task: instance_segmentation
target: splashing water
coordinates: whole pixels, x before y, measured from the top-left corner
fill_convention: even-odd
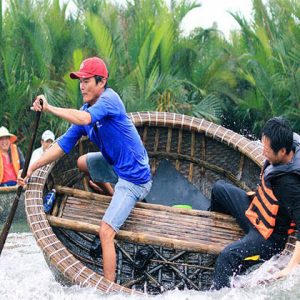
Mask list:
[[[269,260],[265,262],[258,267],[254,266],[254,270],[247,272],[247,276],[237,276],[233,278],[231,283],[233,287],[253,288],[259,285],[266,285],[274,283],[274,274],[279,271],[283,269],[288,263],[291,258],[291,255],[281,255],[279,254],[274,256]]]
[[[31,299],[54,299],[75,300],[84,299],[131,300],[140,300],[142,297],[121,295],[103,295],[92,288],[80,288],[77,286],[65,287],[56,282],[44,259],[41,251],[38,247],[31,233],[11,233],[8,237],[0,259],[0,298],[9,300],[20,299],[24,300]],[[267,285],[257,285],[258,281],[263,278],[267,278],[268,270],[278,268],[280,264],[286,264],[286,259],[280,258],[279,261],[275,258],[262,265],[262,267],[245,276],[241,276],[234,279],[234,284],[237,288],[225,288],[219,291],[209,291],[205,292],[189,291],[170,291],[162,295],[144,297],[144,299],[157,300],[172,300],[176,299],[185,300],[240,300],[293,299],[300,299],[300,269],[286,279],[277,281]]]

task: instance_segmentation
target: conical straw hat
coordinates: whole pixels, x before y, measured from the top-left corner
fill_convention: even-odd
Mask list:
[[[0,128],[0,138],[3,137],[10,137],[10,142],[13,143],[17,140],[17,137],[9,132],[7,128],[3,126],[1,127]]]

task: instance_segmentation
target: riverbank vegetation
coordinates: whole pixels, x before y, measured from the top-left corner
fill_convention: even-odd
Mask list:
[[[27,144],[34,115],[29,109],[32,99],[40,93],[44,93],[52,104],[67,107],[79,108],[82,102],[78,82],[70,79],[68,73],[78,69],[83,58],[96,55],[101,57],[107,62],[110,75],[109,83],[121,96],[128,111],[155,110],[177,112],[204,118],[226,126],[241,133],[258,135],[262,126],[269,117],[281,115],[287,117],[293,125],[296,131],[300,132],[300,2],[296,0],[270,0],[264,5],[261,0],[253,0],[252,20],[247,20],[241,15],[233,13],[232,15],[242,28],[238,31],[233,31],[228,39],[216,28],[197,28],[188,35],[183,35],[180,25],[182,20],[190,10],[200,5],[195,2],[186,0],[171,1],[169,6],[163,0],[133,0],[122,6],[116,2],[96,0],[72,0],[78,9],[71,14],[67,14],[67,4],[59,5],[59,0],[7,0],[7,8],[0,20],[0,109],[1,125],[7,126],[11,132],[17,134],[21,143]],[[69,125],[53,116],[43,115],[40,131],[50,127],[58,135],[62,134]]]

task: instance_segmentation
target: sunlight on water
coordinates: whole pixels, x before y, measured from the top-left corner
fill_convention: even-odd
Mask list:
[[[92,299],[123,300],[127,299],[131,300],[142,299],[138,297],[119,295],[102,295],[92,288],[64,287],[55,281],[31,233],[13,233],[9,235],[0,259],[0,299],[63,299],[67,300]],[[235,279],[235,286],[247,286],[244,288],[227,288],[217,292],[176,291],[171,291],[159,296],[152,296],[146,297],[143,299],[158,300],[172,300],[176,299],[185,300],[239,300],[294,299],[300,299],[300,270],[285,280],[278,281],[264,286],[256,286],[258,280],[266,277],[270,268],[276,268],[277,262],[271,261],[264,265],[261,269],[240,278]]]

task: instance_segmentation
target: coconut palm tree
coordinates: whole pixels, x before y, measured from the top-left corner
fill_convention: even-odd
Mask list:
[[[85,21],[91,38],[88,47],[92,47],[90,51],[99,55],[108,63],[110,75],[110,83],[121,95],[129,111],[155,109],[162,110],[179,111],[189,113],[195,109],[211,119],[215,119],[221,109],[216,96],[211,95],[204,101],[202,106],[198,104],[204,99],[203,95],[197,99],[198,86],[184,79],[182,69],[187,69],[178,52],[184,53],[189,43],[182,43],[180,24],[184,16],[192,9],[199,6],[194,2],[182,1],[178,3],[173,0],[169,8],[163,1],[144,0],[128,2],[126,7],[117,6],[105,1],[75,1],[81,13],[85,12]],[[185,105],[187,101],[191,102],[191,97],[196,105]],[[188,68],[192,69],[193,61]]]
[[[58,1],[54,1],[51,5],[48,1],[41,2],[29,1],[31,0],[21,1],[11,0],[3,20],[3,33],[2,37],[5,41],[2,45],[0,54],[1,58],[2,68],[1,80],[2,92],[0,97],[1,101],[1,116],[3,116],[4,123],[14,132],[18,133],[19,137],[26,137],[30,135],[30,126],[32,122],[33,115],[29,110],[31,102],[38,94],[43,93],[47,95],[51,102],[55,101],[62,103],[65,98],[62,81],[56,81],[53,75],[58,69],[54,63],[56,62],[53,55],[60,39],[54,39],[54,33],[45,21],[47,14],[54,11],[54,7],[58,7]],[[45,127],[56,128],[57,121],[47,116],[44,120],[41,130]],[[52,14],[52,18],[58,20],[58,17]],[[60,57],[64,63],[63,51]],[[57,10],[58,16],[61,11]],[[27,115],[29,118],[22,118]],[[61,62],[56,64],[61,65]]]
[[[300,31],[298,27],[300,6],[299,2],[290,0],[272,0],[265,6],[261,0],[253,0],[254,10],[254,20],[252,23],[237,15],[233,15],[241,27],[242,34],[240,40],[236,43],[233,46],[237,55],[237,67],[239,78],[239,82],[243,85],[247,81],[247,88],[241,89],[234,102],[237,107],[235,118],[239,118],[251,123],[252,130],[258,133],[266,120],[273,116],[283,115],[291,119],[300,130],[297,112],[295,109],[299,104],[299,53],[298,55]]]
[[[253,21],[247,21],[240,15],[232,14],[241,27],[241,31],[233,33],[230,41],[225,40],[215,26],[209,29],[198,28],[187,37],[182,34],[180,26],[183,17],[192,9],[200,5],[187,0],[171,1],[168,6],[163,0],[128,1],[125,5],[120,5],[115,2],[100,0],[74,0],[78,10],[67,16],[67,4],[60,5],[59,0],[23,1],[9,0],[8,8],[0,22],[0,76],[1,100],[0,113],[2,123],[21,136],[28,136],[32,117],[28,110],[31,101],[39,93],[44,92],[52,104],[68,107],[80,107],[82,103],[78,82],[70,80],[68,71],[78,69],[81,61],[88,56],[97,55],[103,57],[108,64],[110,75],[109,84],[121,94],[128,111],[141,110],[155,110],[181,112],[228,124],[239,131],[243,125],[257,132],[270,116],[282,114],[288,117],[299,130],[299,52],[300,48],[299,3],[293,0],[271,0],[265,6],[261,0],[254,0]],[[68,125],[57,118],[46,115],[41,130],[46,127],[55,128],[57,134],[62,133]],[[22,122],[15,122],[20,116],[29,116]]]
[[[117,6],[105,1],[93,1],[92,3],[76,1],[78,8],[81,12],[85,11],[85,21],[89,31],[92,51],[103,57],[108,64],[110,75],[110,83],[121,95],[129,111],[137,110],[156,109],[159,101],[163,95],[172,91],[173,95],[181,96],[177,91],[183,88],[176,75],[178,69],[174,63],[176,59],[175,51],[179,40],[179,27],[180,21],[189,10],[197,6],[195,3],[182,2],[177,7],[173,2],[171,11],[163,1],[155,1],[145,0],[141,1],[128,2],[126,7]]]

